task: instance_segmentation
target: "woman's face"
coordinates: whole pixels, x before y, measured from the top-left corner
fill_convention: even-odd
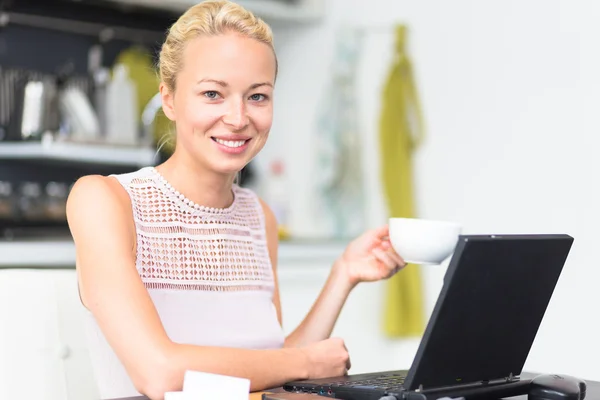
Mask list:
[[[177,151],[183,151],[203,167],[218,173],[233,174],[239,171],[258,154],[265,144],[272,124],[273,110],[273,90],[276,68],[274,55],[270,47],[256,40],[243,37],[233,32],[218,36],[197,38],[187,43],[184,51],[182,68],[176,79],[176,93],[171,93],[161,84],[164,113],[177,124]]]

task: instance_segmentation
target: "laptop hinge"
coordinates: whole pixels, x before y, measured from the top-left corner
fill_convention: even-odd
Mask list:
[[[469,387],[484,386],[492,384],[498,384],[504,382],[514,382],[518,380],[520,376],[516,376],[511,372],[507,377],[489,381],[490,380],[484,380],[477,382],[472,382],[444,387],[447,388],[464,388]],[[419,385],[415,392],[423,392],[424,388],[423,384],[419,384]],[[438,387],[434,389],[439,389]]]

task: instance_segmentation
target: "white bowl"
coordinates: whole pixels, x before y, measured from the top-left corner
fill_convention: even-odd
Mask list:
[[[459,236],[462,230],[459,224],[451,222],[419,219],[401,218],[389,218],[389,235],[390,241],[394,249],[407,263],[418,264],[440,264],[453,253]]]

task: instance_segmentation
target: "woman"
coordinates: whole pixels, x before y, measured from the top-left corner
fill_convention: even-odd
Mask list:
[[[115,398],[142,393],[153,399],[163,398],[165,392],[180,390],[186,369],[250,378],[252,391],[273,387],[294,379],[341,376],[350,368],[349,356],[342,340],[328,337],[349,293],[358,282],[387,279],[406,264],[387,241],[387,226],[367,232],[350,243],[333,267],[324,288],[304,321],[286,338],[281,331],[281,313],[277,282],[277,228],[272,211],[253,192],[235,185],[236,174],[259,153],[267,140],[273,117],[273,89],[278,68],[269,27],[243,8],[227,1],[206,1],[191,8],[171,27],[160,54],[160,89],[164,112],[176,125],[176,150],[165,163],[125,175],[83,177],[74,185],[67,204],[68,222],[76,245],[78,278],[82,303],[89,311],[90,349],[101,398]]]

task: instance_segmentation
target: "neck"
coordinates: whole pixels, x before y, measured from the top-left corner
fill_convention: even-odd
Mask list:
[[[234,197],[232,191],[234,175],[229,175],[219,174],[209,170],[205,167],[176,151],[173,155],[164,163],[156,167],[159,172],[173,187],[187,198],[197,204],[208,207],[217,208],[228,208],[232,203]]]

